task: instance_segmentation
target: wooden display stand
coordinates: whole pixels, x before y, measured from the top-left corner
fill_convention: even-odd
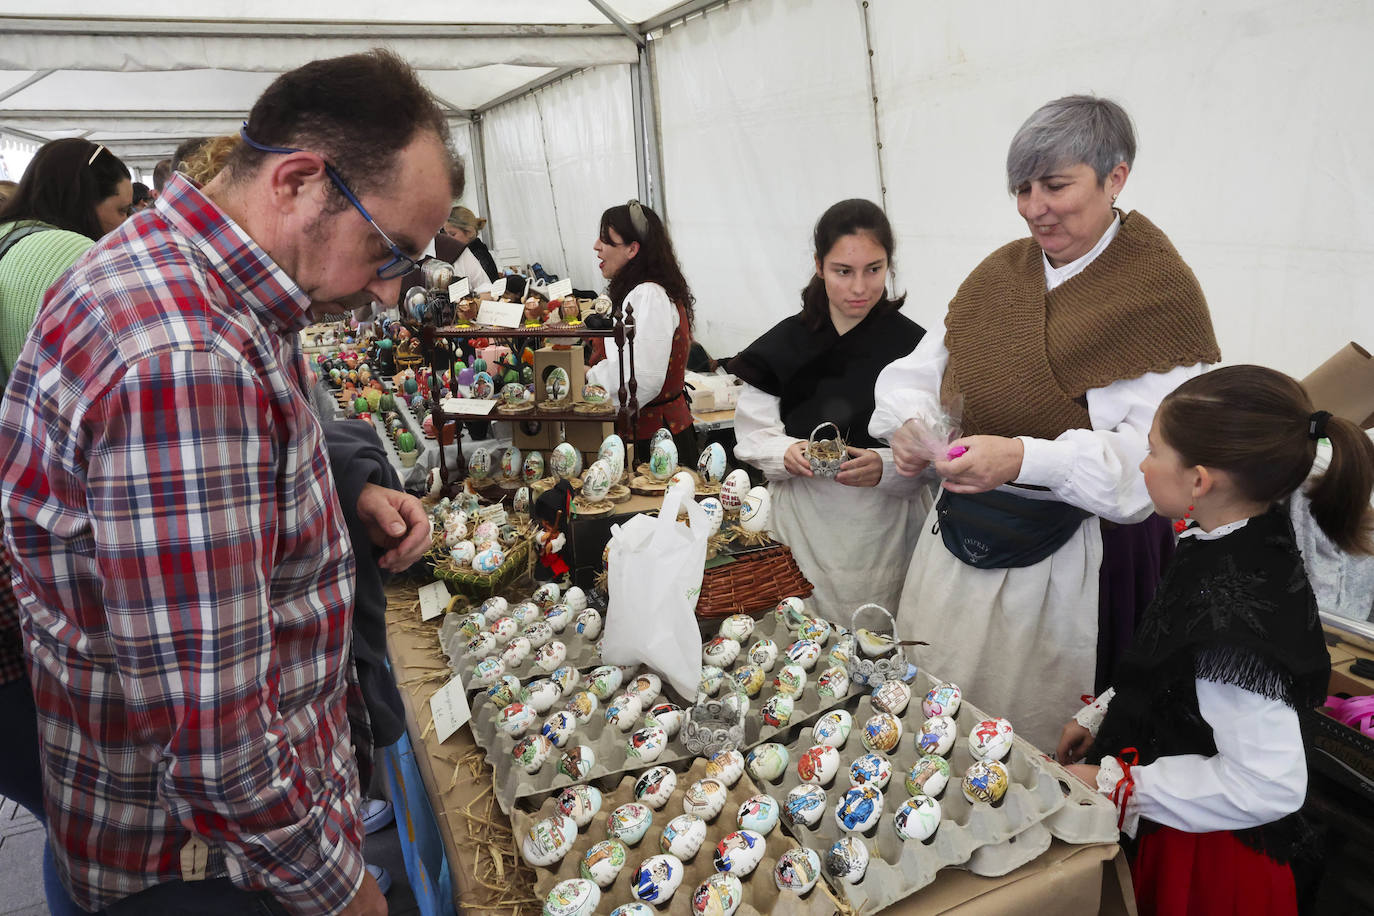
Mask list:
[[[546,345],[534,351],[535,400],[537,405],[549,399],[545,384],[548,372],[555,367],[564,369],[569,379],[569,397],[574,401],[580,400],[585,381],[585,367],[580,346],[573,347],[552,345]]]

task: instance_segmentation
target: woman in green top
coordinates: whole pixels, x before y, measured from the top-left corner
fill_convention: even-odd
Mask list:
[[[96,240],[119,226],[132,211],[132,185],[128,168],[104,146],[76,137],[47,142],[32,159],[12,197],[0,209],[0,386],[7,380],[9,371],[27,337],[45,293]]]

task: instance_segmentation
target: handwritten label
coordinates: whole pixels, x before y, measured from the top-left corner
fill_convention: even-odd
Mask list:
[[[471,714],[461,677],[456,675],[430,698],[430,706],[437,739],[441,744],[470,719]]]
[[[452,283],[449,288],[449,296],[452,301],[457,301],[469,295],[471,287],[468,278],[465,276],[459,278]]]
[[[490,413],[497,405],[497,401],[493,399],[455,398],[443,398],[440,404],[441,411],[448,416],[484,416]]]
[[[554,301],[563,299],[571,295],[572,291],[572,281],[569,277],[555,282],[549,285],[546,290],[549,301]]]
[[[491,505],[479,508],[475,514],[479,523],[485,521],[491,521],[498,526],[506,524],[508,517],[503,503],[495,503]]]
[[[507,278],[502,276],[492,283],[490,291],[493,298],[498,298],[506,292],[507,282]]]
[[[451,600],[443,581],[436,581],[419,589],[419,596],[422,620],[430,620],[442,614]]]
[[[523,316],[523,303],[515,302],[495,301],[483,300],[479,308],[478,322],[484,325],[509,328],[516,328],[520,326]]]

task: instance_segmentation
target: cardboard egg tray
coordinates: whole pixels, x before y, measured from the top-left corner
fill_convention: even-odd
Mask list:
[[[778,827],[767,834],[765,855],[753,872],[741,879],[743,899],[736,916],[762,916],[766,914],[829,916],[839,908],[822,879],[805,896],[777,890],[772,871],[779,856],[797,844]],[[658,842],[667,823],[683,812],[682,799],[690,784],[705,776],[705,761],[700,758],[673,768],[678,772],[678,783],[668,802],[653,814],[653,821],[641,842],[629,847],[626,864],[611,886],[603,889],[597,913],[608,913],[619,905],[635,901],[631,891],[634,873],[645,858],[662,853]],[[743,802],[760,791],[746,774],[731,788],[722,811],[708,823],[707,836],[698,852],[686,863],[683,882],[666,904],[656,909],[667,916],[690,916],[692,891],[714,872],[713,853],[718,842],[737,828],[737,811]],[[581,830],[570,852],[552,868],[535,868],[536,879],[535,892],[542,900],[559,881],[580,877],[580,862],[589,848],[606,837],[606,822],[611,811],[621,804],[634,801],[632,776],[624,776],[617,782],[602,788],[603,802],[600,812]],[[557,812],[555,798],[547,798],[534,813],[518,809],[511,815],[518,850],[534,823]]]
[[[1072,844],[1114,843],[1119,842],[1118,813],[1114,804],[1106,797],[1090,788],[1051,759],[1045,758],[1040,761],[1058,780],[1067,796],[1064,805],[1046,818],[1044,824],[1053,837]]]
[[[440,649],[448,657],[450,670],[461,677],[468,693],[484,692],[486,687],[475,682],[473,672],[482,659],[463,652],[467,639],[458,634],[456,627],[459,620],[480,607],[479,603],[466,610],[446,614],[440,629]],[[602,665],[598,648],[601,634],[595,639],[588,639],[577,633],[571,621],[561,633],[554,633],[551,639],[563,642],[568,652],[561,666],[570,666],[583,671]],[[505,673],[516,676],[523,684],[549,675],[534,665],[534,657],[538,649],[532,648],[530,654],[515,667],[507,666]],[[490,654],[498,658],[510,640],[498,640],[497,648]],[[512,606],[530,598],[527,593],[517,597],[507,597]],[[604,609],[597,608],[604,615]]]
[[[960,788],[963,773],[973,761],[966,741],[971,727],[988,716],[965,699],[954,718],[960,735],[946,757],[952,770],[948,786],[939,797],[943,822],[928,842],[904,841],[897,835],[892,816],[909,796],[904,784],[906,773],[919,757],[913,737],[925,719],[920,701],[935,682],[922,671],[911,683],[913,699],[900,717],[903,733],[897,748],[887,755],[894,773],[883,793],[885,806],[877,824],[863,835],[872,857],[865,876],[856,886],[825,876],[859,913],[874,913],[932,883],[941,868],[960,865],[978,874],[1001,875],[1023,864],[1048,849],[1049,831],[1037,827],[1066,804],[1059,775],[1033,746],[1018,736],[1005,762],[1011,779],[1007,793],[997,806],[967,802]],[[849,769],[853,761],[867,753],[862,740],[864,723],[876,712],[867,694],[849,708],[853,717],[853,732],[839,752],[841,764],[832,783],[826,785],[827,809],[815,828],[785,826],[801,843],[816,850],[823,860],[831,845],[844,834],[832,815],[836,804],[849,785]],[[761,783],[765,791],[782,801],[801,782],[795,763],[812,743],[810,728],[788,743],[789,766],[776,783]]]

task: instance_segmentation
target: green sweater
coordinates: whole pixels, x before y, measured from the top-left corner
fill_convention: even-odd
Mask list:
[[[59,229],[52,229],[30,235],[13,246],[0,262],[0,389],[7,382],[9,373],[26,341],[46,291],[55,284],[94,242],[82,234]],[[17,223],[0,224],[0,244]]]

